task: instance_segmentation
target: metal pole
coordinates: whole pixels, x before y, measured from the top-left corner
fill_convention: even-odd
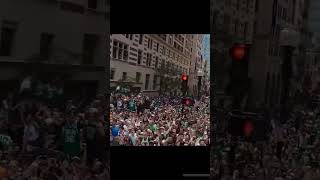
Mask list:
[[[202,76],[198,76],[198,99],[200,99],[201,93],[200,95],[201,87],[201,82]]]
[[[281,94],[281,112],[280,119],[283,123],[287,121],[288,115],[287,117],[288,109],[287,103],[288,99],[290,82],[291,74],[291,65],[292,53],[293,47],[288,46],[284,46],[284,57],[282,67],[282,81],[283,86]]]

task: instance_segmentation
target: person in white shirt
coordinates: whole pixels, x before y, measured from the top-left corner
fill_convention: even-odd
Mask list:
[[[117,103],[117,109],[120,110],[121,110],[122,102],[122,100],[118,100]]]
[[[136,145],[136,141],[138,137],[137,134],[138,133],[135,133],[131,128],[130,131],[129,137],[132,144],[134,146]]]
[[[20,86],[20,91],[18,92],[22,93],[27,90],[31,90],[32,81],[32,77],[31,76],[27,76],[22,82]]]
[[[37,141],[39,137],[39,133],[38,130],[39,126],[38,125],[34,120],[31,114],[30,113],[24,121],[25,123],[24,127],[23,146],[23,151],[26,151],[30,144],[32,146],[37,144]]]

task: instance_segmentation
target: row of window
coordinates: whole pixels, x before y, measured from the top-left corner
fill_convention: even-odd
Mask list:
[[[12,56],[12,51],[16,41],[17,41],[16,37],[16,33],[18,28],[18,24],[13,22],[7,21],[3,21],[2,24],[1,28],[0,41],[0,56]],[[97,35],[91,34],[85,34],[83,39],[82,58],[82,63],[85,64],[93,64],[96,47],[98,40],[99,39]],[[54,41],[56,37],[54,33],[52,33],[45,32],[40,34],[40,39],[39,46],[40,44],[39,53],[39,58],[45,60],[49,60],[54,50]]]
[[[278,5],[277,8],[277,16],[285,21],[289,22],[294,23],[295,15],[296,11],[294,7],[293,9],[292,7],[291,15],[289,15],[288,10],[288,9],[283,7],[280,5]],[[231,21],[229,16],[228,15],[224,15],[223,26],[220,25],[216,22],[219,15],[218,11],[214,11],[212,14],[213,18],[213,29],[219,29],[223,32],[225,32],[226,29],[228,31]],[[248,10],[250,5],[252,5],[253,7],[254,0],[246,0],[247,12]],[[235,25],[233,33],[237,34],[237,29],[239,25],[237,24],[239,20],[235,20],[234,22]],[[236,0],[236,4],[237,10],[239,10],[241,2],[241,0]],[[256,13],[258,10],[259,4],[259,0],[256,0],[255,7]],[[226,0],[225,3],[231,5],[231,1],[230,0]],[[292,4],[295,8],[295,0],[293,0]],[[218,28],[220,27],[225,27],[222,29]]]
[[[192,40],[193,39],[193,35],[191,34],[186,34],[186,39],[188,40]]]
[[[237,36],[243,33],[242,37],[246,40],[247,38],[248,32],[250,32],[251,24],[250,26],[249,22],[241,22],[239,19],[235,18],[232,23],[232,21],[230,15],[226,14],[222,16],[224,17],[220,19],[222,20],[221,25],[219,22],[218,24],[219,16],[221,16],[218,11],[216,11],[214,12],[213,21],[213,28],[215,32],[219,32],[224,33],[228,32],[231,34],[237,35]],[[233,26],[233,30],[231,32],[230,29],[231,25]]]
[[[284,21],[293,22],[294,18],[294,11],[293,9],[292,17],[288,16],[288,13],[287,8],[285,8],[280,5],[279,4],[278,9],[277,15],[279,19],[280,18],[284,20]]]
[[[180,34],[175,34],[175,40],[176,40],[183,44],[184,42],[184,37]]]
[[[133,40],[133,34],[124,34],[125,37],[131,40]]]
[[[128,59],[129,46],[126,44],[116,40],[113,40],[112,53],[112,58],[120,60],[124,60],[127,61]],[[146,64],[144,64],[148,67],[150,67],[152,66],[152,62],[153,56],[151,53],[146,53]],[[138,50],[137,61],[137,65],[142,65],[143,52],[142,50]],[[155,56],[155,63],[154,67],[156,68],[160,67],[160,64],[165,62],[165,60],[163,58],[162,60],[157,56]],[[170,57],[174,58],[177,61],[182,62],[181,57],[182,56],[177,56],[172,52],[168,52],[170,53]],[[180,66],[172,64],[174,67],[175,65],[177,69],[182,72],[186,72],[188,71]],[[182,60],[186,61],[185,59]],[[183,62],[186,63],[188,62]]]
[[[278,98],[280,94],[281,88],[281,81],[279,73],[278,75],[273,74],[271,77],[270,73],[268,73],[266,82],[265,103],[270,104],[270,105],[279,103],[279,98]]]
[[[279,18],[281,18],[285,21],[289,23],[292,22],[290,23],[294,24],[294,22],[296,14],[296,8],[295,10],[296,4],[296,0],[292,0],[292,2],[291,7],[294,7],[292,8],[291,9],[291,16],[290,13],[289,13],[287,8],[285,8],[280,5],[278,5],[278,14],[277,14]],[[303,16],[304,10],[302,7],[303,7],[302,1],[300,1],[300,5],[297,7],[301,7],[301,16]]]
[[[320,64],[320,59],[318,55],[311,56],[311,55],[307,58],[310,60],[306,61],[306,65],[305,67],[310,69],[316,67]]]
[[[183,47],[180,45],[175,41],[174,43],[174,47],[179,51],[182,53],[183,53]]]
[[[144,34],[139,34],[139,40],[138,41],[141,46],[143,43]],[[122,34],[128,39],[133,40],[134,34]],[[148,43],[148,49],[149,47],[149,41]]]
[[[149,89],[150,81],[150,74],[146,74],[145,77],[145,81],[144,86],[145,84],[145,90],[151,90]],[[156,90],[158,84],[157,84],[159,77],[158,75],[154,75],[153,82],[152,90]],[[137,83],[141,83],[141,79],[142,75],[141,72],[136,72],[135,82]],[[115,75],[116,69],[112,68],[110,72],[110,78],[111,80],[115,80]],[[127,72],[122,72],[122,75],[121,80],[125,81],[128,80]]]
[[[249,13],[250,9],[251,7],[252,9],[255,0],[235,0],[233,4],[237,11],[238,10],[239,12],[241,5],[245,5],[246,13]],[[233,0],[224,0],[225,4],[225,6],[230,7],[231,7],[231,3],[232,5],[231,1]]]
[[[157,36],[158,36],[165,41],[167,41],[167,35],[165,34],[157,34]]]
[[[273,56],[278,57],[281,55],[280,52],[281,54],[280,47],[277,43],[270,43],[269,47],[269,51],[268,52],[269,56]]]
[[[246,39],[247,38],[247,34],[249,30],[250,26],[248,22],[242,22],[237,19],[235,19],[234,22],[234,29],[233,33],[236,35],[238,35],[242,33],[243,33],[243,39]],[[228,25],[227,26],[228,28]]]
[[[174,40],[172,35],[170,35],[168,37],[168,42],[167,40],[167,35],[163,34],[157,34],[157,36],[158,36],[165,41],[169,43],[167,44],[171,45],[180,52],[185,54],[186,56],[190,57],[191,55],[191,54],[185,51],[184,50],[183,46],[179,45],[176,41],[181,42],[179,43],[184,44],[185,39],[184,38],[181,34],[175,34],[174,37]],[[193,39],[193,35],[187,35],[187,39],[189,39],[189,40]],[[164,52],[161,54],[165,55],[165,52]],[[157,53],[158,51],[158,45],[157,47]],[[184,47],[187,48],[187,47],[188,46]]]
[[[71,12],[83,14],[85,12],[85,8],[84,6],[80,4],[67,1],[59,1],[60,10],[61,9],[66,11],[70,11]],[[100,0],[87,0],[87,8],[90,9],[97,9],[98,5],[98,4]]]
[[[155,48],[154,50],[169,58],[171,58],[175,61],[186,65],[188,64],[188,60],[187,60],[180,55],[177,54],[173,52],[169,49],[164,46],[165,45],[161,45],[157,42],[154,42],[150,37],[148,40],[148,49],[152,49],[154,43],[156,43]],[[128,53],[129,49],[128,45],[119,41],[113,39],[112,56],[113,58],[121,60],[128,60]],[[142,50],[138,50],[137,63],[137,64],[141,66],[143,54],[142,56]],[[152,54],[147,54],[147,61],[146,65],[150,67],[151,66],[152,58]],[[128,38],[131,39],[134,37],[131,35],[124,35]],[[143,42],[143,38],[139,38],[139,44],[140,42],[142,43]],[[183,52],[183,49],[180,45],[180,48]],[[142,33],[139,37],[143,37]]]
[[[287,9],[279,5],[277,9],[278,9],[277,14],[278,17],[281,18],[286,21],[292,21],[293,24],[295,14],[295,10],[293,7],[292,13],[292,17],[289,17],[288,14]],[[225,16],[224,14],[223,24],[222,22],[223,26],[222,27],[224,27],[222,31],[225,32],[225,30],[229,31],[229,27],[231,23],[230,17],[226,14]],[[213,27],[215,29],[221,27],[217,22],[216,21],[219,15],[218,11],[214,11],[216,12],[213,12],[213,18],[214,22]],[[235,19],[234,22],[234,29],[233,33],[236,34],[238,33],[238,27],[242,25],[241,24],[238,19]],[[245,24],[244,27],[244,35],[246,35],[246,33],[248,30],[248,24]],[[258,8],[258,0],[256,2],[256,11]],[[241,1],[237,0],[238,7]],[[247,7],[249,6],[248,4],[250,4],[249,0],[247,2]]]
[[[128,45],[118,41],[113,40],[115,41],[113,41],[112,52],[112,58],[122,60],[126,60],[127,62],[128,58]]]

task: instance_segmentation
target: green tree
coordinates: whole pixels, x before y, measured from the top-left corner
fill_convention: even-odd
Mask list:
[[[120,91],[122,91],[126,92],[126,91],[130,92],[133,87],[134,82],[135,84],[135,79],[132,77],[127,77],[126,79],[122,78],[117,81],[116,86],[117,87],[119,86],[120,87]]]
[[[168,62],[166,63],[162,62],[155,70],[156,74],[159,76],[160,80],[160,87],[159,94],[163,94],[173,92],[176,90],[177,90],[180,88],[180,84],[179,77],[178,77],[181,73],[173,64]]]

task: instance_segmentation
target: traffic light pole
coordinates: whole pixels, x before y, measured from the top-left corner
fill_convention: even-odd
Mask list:
[[[198,98],[200,101],[201,93],[201,84],[202,76],[198,76]]]
[[[181,84],[181,88],[183,96],[186,96],[187,95],[188,87],[188,76],[183,74],[181,80],[182,80]]]
[[[231,95],[233,98],[233,104],[232,102],[233,109],[241,109],[242,107],[242,103],[244,99],[244,97],[247,93],[248,87],[248,70],[249,66],[250,50],[250,44],[235,44],[230,50],[230,54],[232,59],[231,78]]]
[[[292,56],[294,48],[290,46],[284,46],[283,48],[284,52],[284,56],[282,66],[282,82],[283,86],[281,94],[281,108],[280,121],[282,122],[286,122],[288,118],[288,107],[287,100],[288,102],[289,92],[290,80],[292,72],[292,64],[291,66]]]

